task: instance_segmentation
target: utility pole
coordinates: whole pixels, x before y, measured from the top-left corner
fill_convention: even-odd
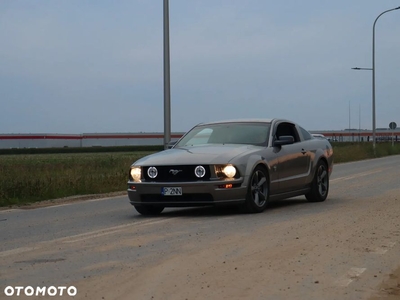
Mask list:
[[[164,0],[163,11],[163,17],[164,23],[163,21],[164,37],[164,149],[167,149],[169,143],[171,139],[171,116],[170,93],[170,57],[169,34],[169,4],[168,0]]]

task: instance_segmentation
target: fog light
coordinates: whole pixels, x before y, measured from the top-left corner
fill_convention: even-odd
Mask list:
[[[205,176],[206,172],[205,168],[202,166],[197,166],[194,171],[196,176],[196,177],[201,178]]]
[[[149,177],[153,179],[157,177],[158,173],[158,171],[156,167],[150,167],[149,169],[148,167],[147,173]]]

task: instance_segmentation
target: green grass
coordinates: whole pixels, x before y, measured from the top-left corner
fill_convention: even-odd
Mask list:
[[[27,203],[76,195],[82,195],[113,192],[126,190],[127,186],[129,167],[133,162],[139,158],[154,152],[148,151],[144,152],[122,153],[105,153],[39,154],[4,155],[0,156],[0,206],[6,206]]]
[[[155,151],[147,151],[96,153],[77,153],[0,155],[0,206],[18,205],[40,201],[77,195],[98,194],[126,190],[128,177],[129,167],[136,160]],[[392,147],[390,143],[378,143],[376,149],[376,157],[373,152],[372,143],[334,143],[334,162],[339,163],[397,154],[400,154],[400,143]]]
[[[373,158],[384,157],[384,156],[400,154],[400,144],[398,143],[393,146],[391,143],[376,143],[376,152],[375,156],[373,150],[372,143],[333,143],[334,155],[334,163],[340,163],[361,160]]]

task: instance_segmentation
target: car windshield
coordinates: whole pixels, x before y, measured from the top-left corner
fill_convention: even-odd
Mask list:
[[[200,125],[195,127],[184,136],[174,147],[178,147],[208,144],[239,144],[262,145],[267,145],[270,126],[269,123],[260,123],[224,123],[204,125]]]

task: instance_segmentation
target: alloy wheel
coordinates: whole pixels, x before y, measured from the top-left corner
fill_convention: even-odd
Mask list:
[[[318,167],[317,184],[319,193],[323,198],[327,192],[328,188],[328,177],[326,167],[322,164]]]
[[[255,171],[252,177],[251,184],[251,192],[253,201],[258,207],[262,207],[266,202],[268,198],[268,186],[267,179],[265,175],[262,171],[258,170],[256,171]]]

